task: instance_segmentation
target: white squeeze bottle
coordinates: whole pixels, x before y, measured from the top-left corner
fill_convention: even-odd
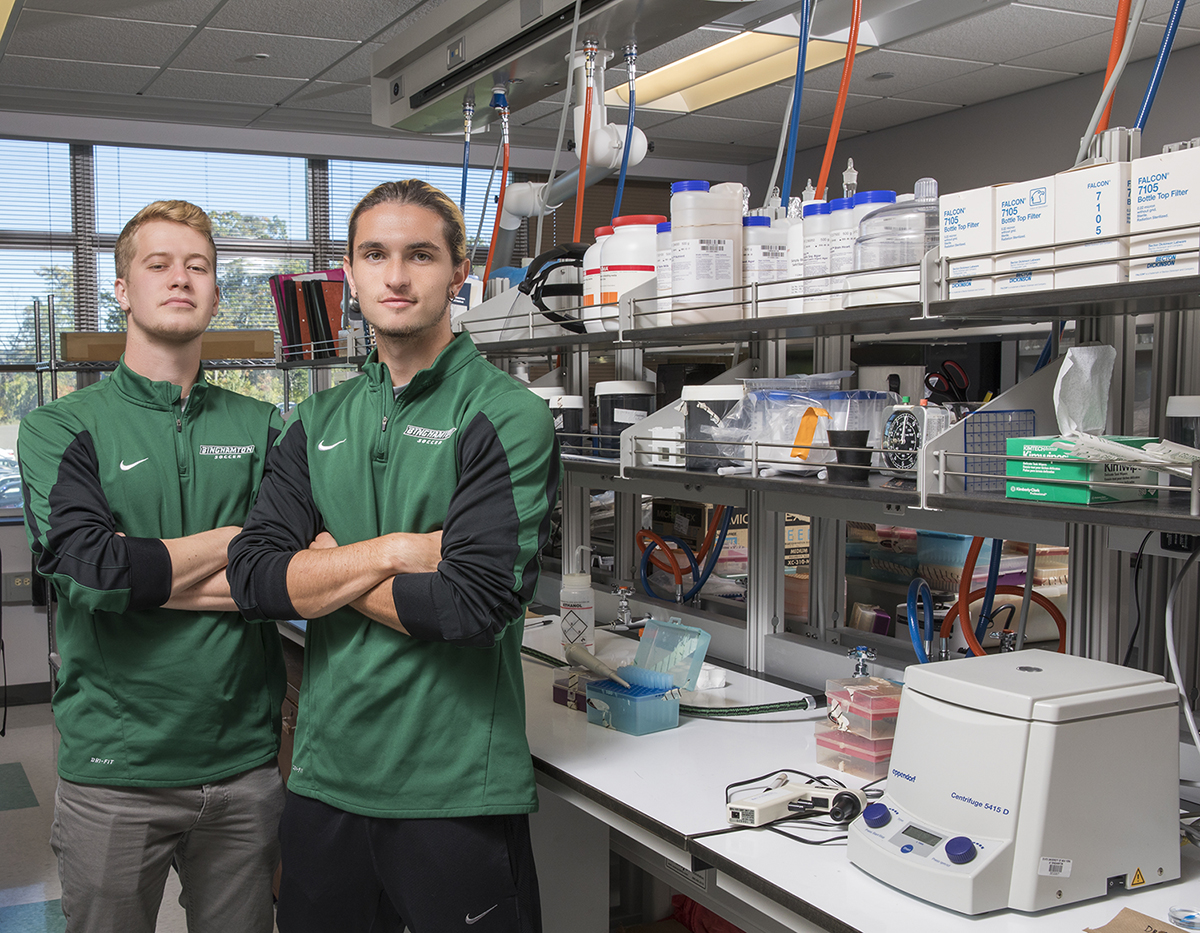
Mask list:
[[[591,585],[590,566],[590,547],[581,544],[576,550],[576,561],[582,572],[563,574],[560,595],[561,642],[564,655],[568,646],[575,644],[582,646],[592,653],[594,649],[594,628],[595,624],[594,593]],[[587,564],[580,563],[580,553],[583,549],[589,551],[589,560]]]

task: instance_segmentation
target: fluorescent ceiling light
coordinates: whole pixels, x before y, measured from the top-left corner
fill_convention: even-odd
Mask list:
[[[746,32],[636,78],[637,108],[642,109],[689,113],[769,85],[786,81],[795,77],[798,37],[754,32]],[[843,59],[846,51],[846,43],[810,39],[806,60],[806,71]],[[605,92],[605,103],[611,106],[628,106],[628,83],[623,83]],[[855,54],[867,50],[870,46],[858,45]]]

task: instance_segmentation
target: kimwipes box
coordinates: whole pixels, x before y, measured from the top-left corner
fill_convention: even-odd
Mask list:
[[[1091,461],[1070,456],[1071,440],[1058,437],[1007,438],[1007,454],[1011,457],[1047,458],[1056,462],[1036,462],[1009,460],[1006,464],[1006,497],[1089,505],[1119,501],[1128,501],[1157,497],[1157,489],[1140,489],[1136,484],[1155,486],[1158,472],[1133,464]],[[1107,440],[1140,449],[1156,439],[1147,437],[1105,436]],[[1081,485],[1085,482],[1125,484],[1129,487],[1102,485]]]

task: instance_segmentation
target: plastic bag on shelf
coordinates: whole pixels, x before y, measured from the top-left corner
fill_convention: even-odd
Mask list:
[[[826,401],[790,388],[756,388],[726,414],[719,424],[702,427],[702,432],[716,442],[719,456],[748,467],[753,455],[752,443],[759,443],[758,460],[760,466],[783,472],[816,473],[826,464],[835,461],[836,452],[828,449],[828,435],[832,422]]]

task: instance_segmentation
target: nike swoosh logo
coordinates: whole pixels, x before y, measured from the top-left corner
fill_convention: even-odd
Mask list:
[[[328,451],[346,442],[347,439],[342,439],[332,444],[326,445],[322,440],[318,445],[318,450],[323,451]]]
[[[468,925],[472,925],[495,910],[499,905],[497,904],[480,914],[472,918],[469,913],[465,916],[465,921]]]
[[[119,465],[122,471],[127,471],[148,460],[148,458],[144,458],[133,463],[127,464],[122,460]]]

